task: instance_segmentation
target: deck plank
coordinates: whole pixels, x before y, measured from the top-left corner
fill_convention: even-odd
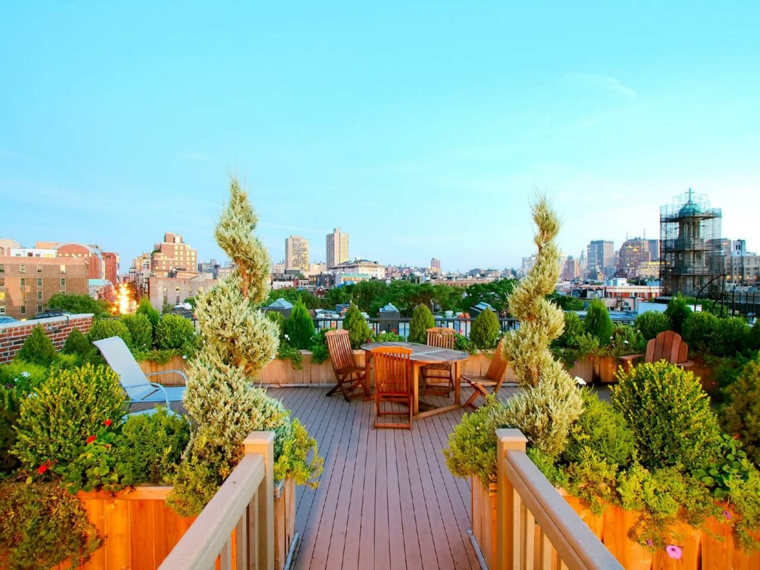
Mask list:
[[[448,435],[461,418],[462,411],[457,410],[415,422],[414,430],[373,429],[374,401],[346,403],[340,396],[325,398],[328,388],[283,388],[271,388],[269,393],[283,402],[317,440],[321,454],[325,459],[325,469],[318,489],[298,488],[297,527],[302,539],[294,567],[301,569],[399,569],[478,568],[477,559],[468,538],[469,520],[469,484],[465,481],[454,478],[447,469],[441,450],[447,445]]]

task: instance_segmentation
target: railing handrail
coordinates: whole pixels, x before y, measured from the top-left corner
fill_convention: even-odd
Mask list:
[[[258,544],[258,553],[249,553],[248,556],[257,556],[256,560],[250,560],[252,568],[273,568],[273,502],[272,451],[274,436],[273,432],[254,432],[245,440],[245,454],[233,471],[160,566],[158,570],[185,570],[214,568],[218,556],[231,556],[231,533],[237,528],[237,544],[238,560],[245,564],[242,554],[250,544]],[[258,536],[247,536],[252,525],[246,522],[246,509],[255,504],[256,512],[247,514],[256,522],[255,526],[260,531]],[[265,495],[252,502],[257,492]],[[238,563],[237,568],[241,570],[243,566]]]
[[[562,560],[571,570],[592,569],[623,569],[620,564],[571,507],[525,453],[526,439],[518,429],[501,429],[496,431],[499,444],[498,467],[498,492],[503,495],[508,494],[505,478],[527,508]],[[503,532],[508,529],[516,533],[515,520],[507,521],[506,517],[522,516],[515,513],[514,504],[512,512],[500,512],[498,541],[504,542]],[[499,568],[520,567],[512,550],[513,565],[509,566],[508,556],[500,544]],[[507,505],[505,496],[499,496],[499,509]]]

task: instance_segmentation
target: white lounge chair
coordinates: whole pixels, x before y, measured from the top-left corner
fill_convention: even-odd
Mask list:
[[[186,386],[172,387],[166,387],[149,381],[148,377],[161,374],[175,373],[181,375],[187,384],[187,376],[179,370],[169,370],[152,373],[145,375],[123,340],[119,337],[111,337],[92,342],[99,350],[109,365],[120,377],[120,383],[130,399],[131,404],[144,403],[161,403],[166,405],[168,411],[172,412],[170,403],[181,401]]]

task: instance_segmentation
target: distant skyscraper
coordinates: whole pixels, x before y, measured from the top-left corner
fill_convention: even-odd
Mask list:
[[[291,236],[285,240],[286,260],[286,269],[300,269],[305,275],[309,270],[309,245],[307,239],[299,236]]]
[[[632,278],[637,276],[638,267],[643,263],[651,261],[651,256],[649,248],[650,244],[650,240],[638,238],[633,238],[625,241],[620,249],[616,275],[621,277]]]
[[[151,256],[151,270],[156,277],[168,277],[169,273],[176,271],[180,271],[197,272],[197,251],[184,242],[181,235],[170,233],[165,233],[163,242],[155,244]]]
[[[435,258],[431,258],[430,267],[433,269],[437,269],[439,272],[441,268],[441,264],[440,259]]]
[[[349,234],[341,232],[339,227],[334,229],[333,233],[326,235],[326,264],[328,268],[337,266],[349,260]]]
[[[613,241],[599,240],[590,241],[588,248],[587,263],[587,273],[596,275],[598,271],[606,274],[610,270],[614,271],[614,245]]]

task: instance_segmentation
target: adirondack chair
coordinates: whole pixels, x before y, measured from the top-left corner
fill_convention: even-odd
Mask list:
[[[487,397],[492,394],[497,395],[506,377],[506,373],[508,368],[508,362],[504,359],[502,351],[502,341],[500,340],[496,348],[493,358],[485,376],[472,375],[468,374],[460,374],[461,381],[465,382],[473,388],[473,393],[464,405],[473,408],[478,408],[475,404],[476,399],[480,396]]]
[[[354,398],[360,397],[364,395],[366,373],[365,368],[357,365],[350,345],[349,332],[344,329],[330,330],[326,334],[328,349],[336,378],[336,385],[325,395],[330,396],[340,391],[347,402]]]
[[[187,384],[187,376],[179,370],[170,370],[151,373],[146,376],[141,369],[123,340],[119,337],[112,337],[92,342],[99,350],[111,368],[119,375],[121,384],[132,404],[143,403],[158,403],[165,404],[168,411],[172,412],[170,403],[181,401],[186,386],[176,387],[167,387],[149,381],[148,378],[156,375],[173,373],[182,376]],[[155,410],[146,410],[150,412]]]
[[[621,364],[625,372],[630,371],[633,366],[635,360],[643,357],[646,363],[656,362],[660,360],[664,360],[682,367],[687,368],[692,366],[693,362],[688,360],[688,345],[684,342],[679,334],[672,331],[665,331],[660,333],[653,339],[648,342],[645,354],[628,355],[620,357]]]
[[[426,365],[421,368],[421,372],[424,383],[424,393],[433,395],[437,394],[447,396],[454,387],[454,376],[452,363],[445,362]],[[442,327],[434,327],[427,329],[427,345],[437,347],[449,349],[453,349],[456,338],[456,334],[453,329]],[[445,379],[445,383],[439,382]]]
[[[387,346],[373,349],[372,354],[375,370],[375,404],[376,411],[374,423],[374,428],[401,428],[412,429],[413,419],[413,393],[411,359],[412,349],[404,347]],[[381,416],[389,415],[405,417],[409,420],[405,423],[384,423],[379,422]],[[382,407],[384,403],[392,404],[390,409]],[[405,409],[399,410],[398,405],[405,406]]]

